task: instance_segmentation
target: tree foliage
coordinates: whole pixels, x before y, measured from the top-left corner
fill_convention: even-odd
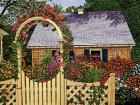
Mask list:
[[[66,8],[66,12],[71,13],[76,11],[76,8],[73,6],[69,6],[71,7]]]
[[[64,11],[63,6],[60,4],[53,4],[54,9],[58,12],[61,13],[65,12]]]

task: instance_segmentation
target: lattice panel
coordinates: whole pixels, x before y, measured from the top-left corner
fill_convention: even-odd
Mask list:
[[[16,103],[16,85],[14,84],[7,84],[9,85],[5,84],[0,84],[0,105],[2,104],[3,105],[15,105]]]
[[[67,104],[70,105],[88,105],[88,103],[91,97],[93,97],[92,88],[94,87],[90,86],[86,86],[82,85],[84,86],[67,86]],[[102,96],[104,100],[100,101],[100,105],[102,103],[106,103],[107,101],[107,97],[106,99],[107,95],[107,88],[105,91],[105,94],[103,95]]]

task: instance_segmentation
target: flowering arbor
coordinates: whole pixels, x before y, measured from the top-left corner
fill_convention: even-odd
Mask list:
[[[22,105],[22,101],[23,103],[23,105],[25,104],[32,105],[35,103],[37,103],[36,100],[38,100],[38,98],[35,98],[35,102],[33,100],[34,95],[32,90],[35,88],[37,88],[37,81],[36,83],[31,80],[27,77],[25,75],[23,71],[21,71],[21,48],[20,44],[17,40],[23,27],[30,22],[35,20],[39,20],[46,21],[53,25],[56,29],[60,38],[60,54],[64,53],[63,52],[63,39],[62,34],[59,28],[54,22],[49,19],[45,19],[41,17],[35,17],[31,18],[22,23],[20,27],[19,28],[16,33],[15,42],[17,46],[17,50],[18,68],[19,73],[18,75],[19,79],[17,81],[17,102],[18,104]],[[66,91],[67,85],[69,83],[65,78],[64,80],[63,68],[62,64],[60,65],[60,69],[61,71],[57,74],[56,78],[52,79],[52,81],[48,81],[48,83],[39,83],[39,90],[41,93],[39,91],[39,103],[37,104],[42,105],[43,105],[44,102],[46,105],[46,94],[42,98],[42,88],[46,93],[46,88],[44,88],[47,86],[48,97],[47,104],[50,105],[65,105],[69,104],[69,101],[67,104],[67,97],[68,97],[66,93],[72,89]],[[107,84],[108,88],[108,92],[105,92],[105,94],[108,94],[108,98],[101,98],[103,99],[98,101],[102,103],[102,104],[106,103],[108,100],[108,105],[114,105],[115,103],[115,76],[114,74],[110,75],[110,79],[109,79]],[[76,86],[75,88],[79,88],[80,89],[84,87],[85,89],[84,83],[80,83],[83,84],[79,87]],[[75,90],[74,95],[79,95],[79,90]],[[87,104],[86,100],[87,98],[83,99],[80,100]],[[61,63],[63,62],[63,58],[61,56],[60,60],[60,64]],[[75,99],[77,98],[71,98],[73,95],[68,98],[70,98],[70,102],[71,104],[71,99],[77,100]],[[95,85],[100,86],[100,83],[95,83]],[[90,84],[87,89],[91,88],[91,86],[94,86]],[[29,100],[29,94],[31,94],[31,100]],[[21,95],[21,94],[21,90],[23,93],[23,99]],[[78,84],[75,82],[73,82],[73,84]],[[87,94],[86,97],[90,95],[91,94]],[[35,93],[36,96],[34,97],[38,96],[36,93],[37,91]],[[50,97],[50,94],[52,94],[52,97]],[[69,87],[73,87],[74,86],[67,86]],[[34,86],[33,84],[35,83],[36,85]],[[94,101],[90,103],[95,103]],[[25,82],[26,84],[26,89],[25,86]],[[45,86],[45,87],[42,87],[42,85]],[[55,90],[55,89],[57,89],[56,93]],[[55,85],[57,82],[57,86]],[[26,95],[25,97],[25,93],[26,91]],[[26,81],[26,82],[23,81],[27,80]],[[28,87],[32,86],[31,87],[31,88]],[[28,92],[32,91],[31,92],[31,93]],[[103,97],[102,94],[101,97]],[[113,99],[110,98],[113,97]],[[51,91],[52,88],[52,93]],[[85,91],[84,89],[83,91]],[[78,93],[76,92],[78,91]],[[60,97],[61,95],[61,99]],[[73,104],[73,101],[72,102]]]

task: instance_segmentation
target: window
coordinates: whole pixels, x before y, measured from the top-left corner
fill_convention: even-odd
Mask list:
[[[108,49],[107,48],[103,48],[102,51],[102,61],[107,62],[108,62]]]
[[[74,51],[70,51],[69,57],[70,61],[74,61],[75,60],[74,56],[75,58]]]
[[[108,49],[106,48],[102,48],[104,49],[84,49],[84,54],[86,57],[86,59],[87,57],[89,61],[99,60],[103,60],[101,61],[107,62],[108,60]],[[91,56],[91,57],[90,58],[90,56]]]
[[[52,57],[54,57],[56,50],[52,50]]]
[[[100,49],[90,49],[91,60],[95,61],[99,61],[102,60],[102,50]]]

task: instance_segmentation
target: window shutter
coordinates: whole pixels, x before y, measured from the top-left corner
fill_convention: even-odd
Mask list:
[[[108,60],[108,49],[102,49],[102,60],[105,62],[109,61]]]
[[[90,54],[90,53],[89,49],[84,49],[84,55],[89,56]]]
[[[52,57],[54,57],[56,50],[52,50]]]
[[[72,51],[70,51],[70,56],[69,54],[70,61],[74,60],[74,52]]]

